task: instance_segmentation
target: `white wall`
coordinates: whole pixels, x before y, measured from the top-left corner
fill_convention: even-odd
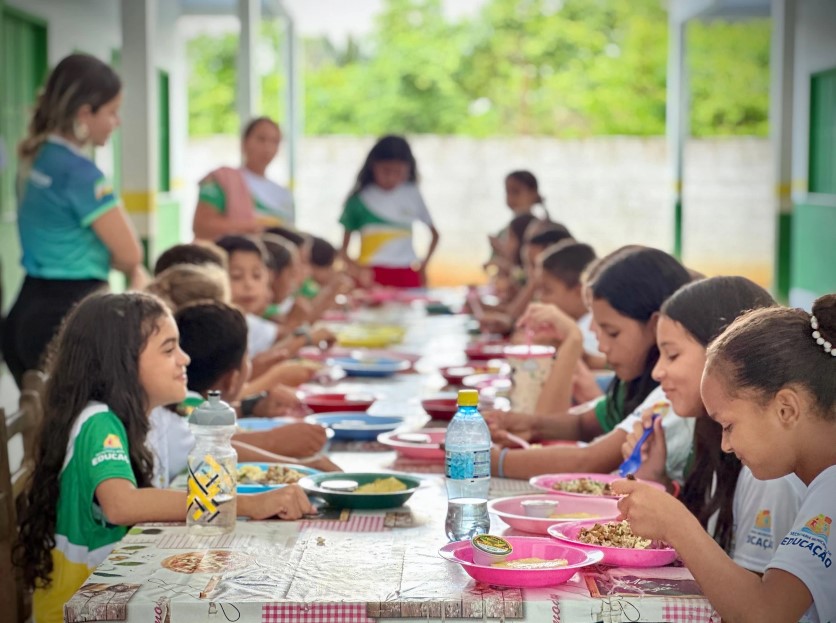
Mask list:
[[[462,274],[462,280],[480,276],[480,265],[488,256],[487,235],[501,229],[511,216],[504,202],[503,176],[515,168],[530,168],[538,178],[552,218],[564,222],[577,237],[592,244],[602,255],[626,243],[638,243],[671,249],[673,216],[665,139],[614,137],[565,141],[546,138],[478,139],[424,135],[410,138],[421,172],[421,189],[442,236],[435,271]],[[738,138],[723,140],[690,140],[686,146],[684,190],[685,263],[708,274],[729,273],[746,275],[768,286],[771,280],[773,231],[771,147],[767,139]],[[338,137],[304,137],[301,142],[295,195],[300,227],[339,243],[343,232],[337,222],[345,198],[374,138]],[[191,141],[188,153],[186,221],[191,218],[197,181],[216,165],[238,165],[238,140],[233,136]],[[286,170],[282,152],[267,173],[283,184]],[[427,239],[423,232],[416,237],[419,248]]]

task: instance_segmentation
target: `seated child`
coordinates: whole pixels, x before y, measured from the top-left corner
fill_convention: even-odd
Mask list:
[[[148,441],[155,458],[154,486],[166,487],[171,479],[185,469],[187,455],[195,443],[186,419],[193,409],[202,403],[210,390],[220,390],[222,399],[243,411],[244,416],[252,415],[253,404],[242,406],[238,400],[249,373],[249,363],[245,351],[247,325],[243,314],[235,308],[222,302],[204,301],[185,306],[177,311],[174,316],[180,333],[180,346],[190,357],[187,373],[188,392],[185,399],[176,406],[160,407],[152,412]],[[325,430],[319,426],[299,422],[266,431],[239,431],[232,438],[240,461],[278,462],[291,456],[296,463],[302,457],[316,456],[326,442]],[[326,466],[331,462],[320,462]]]
[[[203,299],[230,302],[231,296],[226,270],[214,264],[175,264],[159,273],[155,273],[155,279],[146,287],[146,291],[159,297],[168,305],[171,310],[175,310],[183,305],[194,301]]]
[[[169,248],[158,257],[154,267],[155,276],[174,265],[179,264],[187,264],[196,265],[213,264],[227,271],[227,255],[223,250],[212,242],[204,241],[197,241],[192,243],[177,244]]]
[[[32,478],[28,481],[14,556],[27,586],[34,590],[34,619],[40,623],[62,622],[64,605],[134,524],[145,522],[185,522],[188,505],[186,491],[162,490],[152,487],[152,458],[145,445],[151,410],[163,405],[182,401],[186,395],[186,368],[190,358],[179,348],[176,324],[162,301],[149,294],[133,292],[122,294],[94,294],[81,301],[69,314],[57,338],[53,358],[50,362],[44,404],[44,424],[40,429]],[[314,510],[302,489],[295,484],[262,494],[237,496],[237,514],[258,520],[276,516],[282,519],[298,519]]]

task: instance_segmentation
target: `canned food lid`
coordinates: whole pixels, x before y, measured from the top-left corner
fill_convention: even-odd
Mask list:
[[[486,553],[496,555],[505,555],[510,553],[513,549],[512,545],[502,537],[486,534],[474,536],[471,542],[474,547]]]

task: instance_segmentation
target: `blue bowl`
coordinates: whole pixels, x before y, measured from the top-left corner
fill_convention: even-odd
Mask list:
[[[404,418],[391,416],[374,416],[362,413],[352,412],[341,412],[316,415],[312,415],[305,418],[306,422],[322,425],[327,427],[334,431],[334,440],[374,441],[379,434],[393,431],[404,423]]]
[[[247,483],[243,484],[239,483],[237,486],[237,493],[260,493],[274,489],[285,487],[287,484],[269,484]],[[305,476],[308,476],[321,473],[320,471],[306,466],[296,464],[282,463],[283,467],[291,468],[299,472]],[[269,463],[248,462],[238,463],[238,468],[248,465],[256,466],[265,471],[273,464]]]
[[[288,417],[265,418],[251,417],[239,418],[236,422],[237,426],[243,430],[250,431],[264,431],[269,430],[292,423],[299,420]]]
[[[409,369],[411,364],[408,360],[383,357],[374,358],[368,361],[351,357],[340,357],[327,360],[328,364],[343,369],[348,376],[359,377],[381,378],[391,376],[399,372]]]

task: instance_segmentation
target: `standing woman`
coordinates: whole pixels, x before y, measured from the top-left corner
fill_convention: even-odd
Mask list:
[[[200,183],[198,202],[193,221],[193,231],[197,239],[215,240],[223,236],[259,233],[267,228],[280,226],[292,228],[295,220],[293,198],[289,191],[266,177],[266,169],[277,155],[282,136],[278,124],[268,117],[259,117],[250,121],[243,131],[241,144],[243,165],[239,168],[221,167],[209,173]]]
[[[91,149],[105,144],[120,122],[118,114],[122,98],[120,79],[108,65],[91,56],[75,53],[63,59],[51,73],[35,107],[27,136],[18,147],[20,157],[18,223],[25,279],[3,330],[3,351],[10,369],[19,387],[24,371],[39,367],[42,355],[64,317],[74,304],[92,292],[106,287],[111,267],[124,273],[132,289],[144,288],[148,276],[141,263],[142,251],[128,216],[113,191],[112,186],[88,155]]]

